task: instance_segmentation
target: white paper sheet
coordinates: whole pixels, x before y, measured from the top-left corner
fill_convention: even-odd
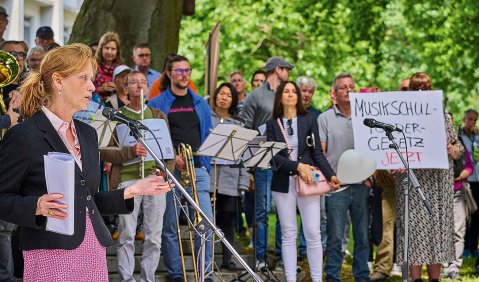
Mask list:
[[[254,167],[266,169],[270,169],[270,161],[274,155],[275,155],[280,151],[287,148],[287,144],[283,142],[275,142],[269,141],[262,144],[259,149],[253,157],[246,162],[246,167]],[[268,149],[271,148],[271,150]]]
[[[237,161],[246,149],[248,144],[258,133],[257,131],[244,128],[240,126],[232,124],[218,124],[208,136],[197,152],[197,155],[215,157],[218,159],[226,160],[234,162]]]
[[[160,158],[161,156],[160,151],[155,140],[155,137],[157,138],[160,145],[165,159],[174,159],[174,150],[168,128],[166,122],[162,119],[145,119],[143,123],[145,125],[152,130],[155,136],[152,136],[150,133],[145,131],[145,140],[148,145]],[[116,127],[119,141],[121,147],[134,146],[137,142],[134,137],[130,135],[130,130],[127,125],[121,124]],[[127,165],[140,162],[140,157],[134,159],[127,162],[123,163],[123,165]],[[145,157],[145,161],[150,161],[154,158],[149,154]]]
[[[49,152],[48,155],[44,155],[44,163],[46,184],[48,193],[58,193],[63,195],[64,197],[57,202],[68,205],[65,211],[68,215],[66,219],[62,220],[49,217],[47,219],[46,230],[57,233],[67,235],[74,235],[74,208],[75,186],[75,182],[74,178],[75,172],[75,160],[70,154],[55,152]]]

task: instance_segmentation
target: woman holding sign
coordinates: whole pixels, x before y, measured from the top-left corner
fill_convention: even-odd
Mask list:
[[[88,46],[81,44],[73,44],[57,48],[47,53],[42,61],[39,71],[31,71],[21,89],[23,97],[21,112],[27,119],[22,123],[7,131],[0,152],[0,219],[21,226],[20,247],[23,251],[25,266],[23,281],[108,281],[106,258],[106,247],[113,244],[110,234],[103,222],[102,215],[107,215],[132,212],[134,203],[133,197],[139,195],[161,195],[169,190],[168,183],[163,183],[161,176],[140,180],[123,190],[99,192],[100,172],[97,134],[93,128],[81,122],[73,120],[73,113],[86,109],[91,99],[94,86],[92,82],[97,65]],[[48,194],[46,184],[43,157],[50,152],[70,153],[75,160],[74,189],[75,197],[74,206],[74,234],[69,236],[44,230],[47,222],[51,218],[66,220],[73,216],[64,212],[68,205],[61,203],[63,194]]]
[[[280,84],[276,92],[273,107],[273,119],[267,122],[267,141],[286,142],[291,151],[284,149],[273,157],[273,161],[279,170],[273,172],[271,189],[281,224],[282,242],[282,254],[287,281],[296,281],[297,258],[296,241],[298,231],[296,217],[296,207],[300,212],[304,232],[307,243],[307,253],[311,274],[312,281],[322,281],[322,247],[320,227],[320,195],[298,196],[296,189],[296,177],[300,177],[306,184],[313,184],[312,169],[314,165],[319,168],[334,189],[339,188],[340,183],[325,157],[319,142],[318,124],[316,118],[307,112],[302,103],[300,88],[293,82],[287,81]]]
[[[447,153],[449,157],[449,169],[418,169],[414,170],[426,198],[430,201],[433,215],[429,215],[420,198],[416,189],[409,189],[409,246],[408,250],[409,260],[409,268],[412,281],[421,281],[421,266],[426,263],[430,281],[439,281],[441,263],[453,261],[455,257],[453,236],[454,232],[453,203],[453,170],[452,160],[459,158],[463,148],[458,139],[449,115],[445,115],[445,125],[447,140]],[[407,177],[407,173],[396,173],[397,196],[397,237],[398,241],[397,252],[397,261],[399,265],[403,263],[404,233],[404,192],[401,185],[402,180]],[[426,73],[416,73],[410,78],[409,91],[426,91],[432,89],[431,80]]]

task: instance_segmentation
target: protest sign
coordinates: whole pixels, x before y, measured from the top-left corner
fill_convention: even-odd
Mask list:
[[[377,164],[377,169],[395,169],[404,167],[395,150],[389,147],[390,142],[383,129],[366,127],[363,123],[365,118],[372,118],[381,122],[393,125],[403,130],[404,136],[398,132],[393,133],[402,155],[409,158],[410,168],[436,168],[445,169],[449,167],[447,152],[447,143],[444,120],[444,115],[442,103],[443,95],[441,90],[435,91],[410,91],[366,93],[350,93],[351,110],[355,149],[376,158]]]

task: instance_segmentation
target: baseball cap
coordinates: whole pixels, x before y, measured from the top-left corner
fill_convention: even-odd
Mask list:
[[[51,27],[47,26],[41,26],[36,32],[36,37],[54,37],[54,33]]]
[[[0,14],[4,14],[7,18],[9,15],[7,13],[5,8],[1,6],[0,7]]]
[[[294,68],[295,67],[291,64],[285,61],[283,58],[279,57],[272,57],[268,59],[268,60],[265,67],[265,71],[268,72],[275,69],[277,67],[283,68],[287,68],[290,70]]]
[[[117,66],[114,70],[113,75],[113,79],[117,78],[116,77],[116,76],[125,71],[131,72],[132,71],[128,66],[124,65],[121,65]]]

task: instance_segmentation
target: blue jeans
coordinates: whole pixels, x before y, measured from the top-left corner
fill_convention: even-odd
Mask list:
[[[268,232],[268,215],[270,211],[271,203],[271,189],[270,189],[272,178],[272,170],[256,170],[255,173],[256,212],[256,232],[255,237],[256,255],[256,259],[259,261],[264,262],[266,257]]]
[[[162,236],[162,251],[164,258],[164,263],[170,278],[182,278],[183,275],[178,240],[174,199],[171,191],[167,193],[166,200],[166,209],[164,217]],[[197,180],[196,185],[199,202],[200,207],[210,220],[213,221],[212,208],[209,192],[210,188],[210,181],[208,172],[203,168],[195,168],[196,176]],[[210,228],[206,234],[207,239],[206,243],[205,262],[206,269],[205,274],[211,273],[212,249],[212,245],[211,238],[212,232]],[[201,243],[199,236],[195,236],[195,253],[197,253]],[[191,188],[186,188],[187,192],[191,195]],[[180,209],[178,205],[177,210],[177,214],[180,215]],[[175,170],[175,176],[179,176],[179,172]],[[179,191],[175,190],[178,196],[180,195]],[[190,209],[190,215],[194,214]]]
[[[369,188],[361,184],[353,184],[350,188],[327,197],[326,200],[327,222],[327,259],[325,267],[326,278],[331,280],[340,281],[340,273],[343,260],[342,243],[348,211],[350,215],[353,229],[354,246],[352,271],[355,281],[364,281],[369,279],[369,271],[367,263],[369,252],[368,230],[369,216],[368,204]]]

